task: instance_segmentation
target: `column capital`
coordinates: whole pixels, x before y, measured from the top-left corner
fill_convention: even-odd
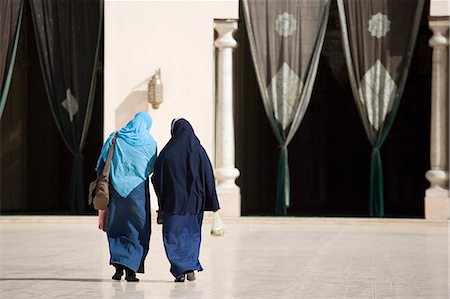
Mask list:
[[[234,39],[233,34],[238,28],[237,20],[231,19],[216,19],[214,22],[214,29],[218,32],[218,36],[214,43],[216,48],[237,48],[237,41]]]
[[[449,45],[448,34],[450,23],[449,18],[441,18],[437,17],[439,18],[430,18],[429,21],[429,26],[432,31],[433,31],[433,35],[430,39],[428,44],[432,47],[444,47]]]

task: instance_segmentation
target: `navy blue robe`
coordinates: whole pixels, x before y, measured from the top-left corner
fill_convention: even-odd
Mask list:
[[[201,230],[204,211],[217,211],[219,207],[215,186],[215,181],[211,163],[204,148],[202,147],[191,126],[185,119],[179,119],[173,124],[172,137],[162,150],[156,161],[152,181],[156,193],[158,197],[159,210],[164,212],[163,225],[163,238],[166,254],[171,265],[170,271],[175,278],[189,271],[202,271],[203,269],[199,261],[199,255],[201,240]]]

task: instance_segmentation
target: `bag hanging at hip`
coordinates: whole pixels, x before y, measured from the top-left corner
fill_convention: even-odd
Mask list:
[[[109,180],[110,166],[115,144],[117,136],[117,131],[113,139],[109,150],[107,159],[104,167],[97,179],[90,183],[89,187],[88,198],[88,205],[93,204],[94,209],[99,210],[105,210],[109,203]]]

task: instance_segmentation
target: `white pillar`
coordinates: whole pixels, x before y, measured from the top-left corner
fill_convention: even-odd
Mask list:
[[[449,153],[448,134],[448,119],[449,99],[448,74],[449,70],[448,59],[448,33],[449,23],[448,19],[437,18],[435,19],[431,17],[429,23],[433,35],[428,44],[433,48],[432,73],[432,92],[431,115],[430,148],[430,170],[426,172],[426,177],[430,182],[430,187],[426,190],[425,205],[425,218],[430,219],[450,219],[450,200],[448,180],[448,157]]]
[[[237,28],[237,20],[215,20],[214,27],[218,34],[218,36],[214,43],[217,51],[216,60],[216,110],[215,151],[215,174],[217,181],[217,190],[221,207],[221,214],[231,216],[240,216],[240,189],[235,182],[240,173],[235,166],[235,149],[233,109],[233,49],[238,45],[232,34]]]

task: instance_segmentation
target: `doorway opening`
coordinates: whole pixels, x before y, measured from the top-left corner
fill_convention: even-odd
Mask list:
[[[65,145],[59,133],[50,109],[40,67],[33,27],[29,1],[25,1],[17,53],[11,85],[0,125],[0,214],[70,214],[69,199],[69,190],[73,157]],[[83,155],[84,185],[86,190],[88,185],[95,177],[94,167],[103,142],[103,45],[101,45],[93,112]],[[94,210],[86,204],[82,214],[93,214]]]

